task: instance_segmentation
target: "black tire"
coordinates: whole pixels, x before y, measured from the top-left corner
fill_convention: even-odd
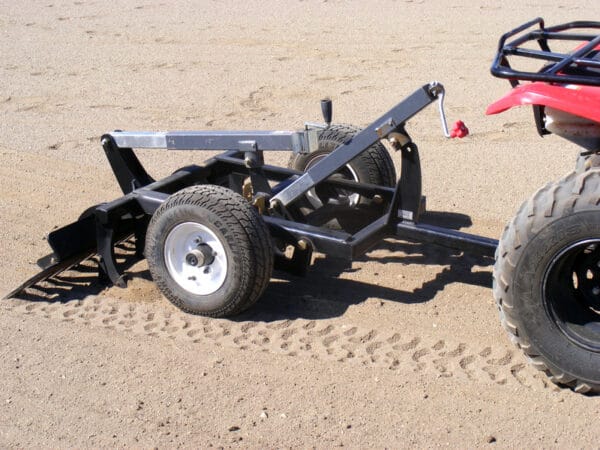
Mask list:
[[[366,151],[351,161],[348,165],[353,176],[349,177],[347,172],[342,174],[347,178],[355,178],[355,181],[390,187],[395,186],[397,180],[394,164],[389,153],[381,143],[377,142]],[[318,132],[319,147],[317,151],[307,154],[292,154],[288,166],[296,170],[304,171],[334,150],[340,145],[352,139],[361,129],[352,125],[340,124],[333,124],[328,129]]]
[[[536,368],[545,372],[554,383],[567,386],[578,392],[600,392],[600,209],[598,205],[600,192],[600,169],[590,169],[581,173],[574,172],[557,182],[546,185],[522,205],[516,216],[506,228],[498,246],[494,271],[494,295],[499,308],[501,321],[514,343],[522,349]]]
[[[190,313],[213,317],[221,317],[236,314],[251,306],[261,296],[269,282],[273,266],[273,251],[271,238],[266,225],[256,210],[239,195],[226,188],[212,185],[203,185],[186,188],[172,195],[155,212],[148,226],[145,251],[152,277],[165,297],[179,308]]]
[[[384,210],[385,204],[376,204],[369,199],[350,192],[339,189],[332,189],[321,185],[312,190],[297,204],[299,212],[293,213],[297,220],[303,220],[310,224],[335,229],[343,229],[349,232],[354,233],[375,219]],[[355,181],[389,187],[395,186],[397,180],[395,168],[390,155],[382,143],[378,142],[372,146],[344,167],[334,176]],[[352,125],[334,124],[327,129],[320,131],[318,137],[319,149],[308,154],[295,154],[291,156],[288,166],[296,170],[305,171],[334,150],[340,145],[347,142],[355,136],[361,129]]]

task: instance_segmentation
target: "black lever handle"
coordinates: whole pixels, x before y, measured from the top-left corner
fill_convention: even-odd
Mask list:
[[[321,100],[321,108],[324,121],[328,126],[331,124],[332,120],[332,103],[331,99],[326,98],[326,99]]]

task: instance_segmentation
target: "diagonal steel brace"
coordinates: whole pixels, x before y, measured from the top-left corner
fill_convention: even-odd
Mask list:
[[[348,142],[337,147],[333,152],[309,169],[297,180],[281,191],[271,199],[271,206],[275,208],[279,206],[285,207],[303,195],[308,191],[340,169],[379,140],[398,130],[408,120],[437,99],[439,94],[443,93],[443,85],[434,82],[425,85],[420,88],[355,136]]]

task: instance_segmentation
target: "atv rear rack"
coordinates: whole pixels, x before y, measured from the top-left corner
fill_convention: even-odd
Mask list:
[[[491,67],[491,71],[494,76],[508,79],[513,87],[517,86],[520,80],[529,81],[540,81],[554,83],[600,86],[600,33],[590,33],[590,30],[600,29],[600,22],[588,21],[577,21],[550,27],[545,27],[543,18],[536,18],[504,34],[500,39],[496,56]],[[511,57],[529,58],[549,62],[540,70],[535,72],[515,69],[508,63]],[[563,53],[552,51],[550,45],[551,41],[569,41],[582,42],[571,53]],[[539,49],[532,48],[526,44],[536,41]],[[540,28],[523,33],[536,25]],[[518,35],[521,35],[510,42],[506,41]],[[577,33],[573,31],[588,30],[584,33]]]

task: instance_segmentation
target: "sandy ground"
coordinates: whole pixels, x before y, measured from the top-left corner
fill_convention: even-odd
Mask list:
[[[129,289],[102,289],[85,271],[73,279],[69,273],[42,292],[0,303],[0,447],[322,447],[408,447],[597,448],[600,436],[600,400],[557,388],[530,366],[501,330],[491,291],[490,262],[427,246],[388,241],[345,270],[319,258],[307,279],[276,273],[262,300],[248,312],[231,320],[211,320],[184,314],[169,305],[152,284],[144,261],[132,267]],[[45,233],[76,218],[88,206],[118,197],[119,192],[98,140],[108,130],[231,129],[294,129],[320,118],[319,99],[328,95],[334,100],[334,121],[366,125],[422,84],[437,79],[448,88],[447,111],[451,120],[464,119],[473,134],[460,142],[442,139],[436,108],[427,109],[407,125],[420,148],[429,210],[451,214],[467,231],[497,237],[520,203],[539,187],[572,169],[577,149],[555,137],[538,138],[529,109],[518,109],[496,117],[484,117],[485,107],[508,90],[508,83],[490,77],[489,68],[499,34],[535,16],[543,15],[548,23],[600,18],[598,1],[433,1],[197,1],[123,0],[114,2],[49,0],[24,2],[0,1],[0,255],[0,296],[37,272],[35,261],[46,253]],[[202,160],[208,155],[186,152],[143,151],[140,156],[153,174],[161,177],[184,165]],[[268,154],[270,162],[285,164],[288,154]]]

